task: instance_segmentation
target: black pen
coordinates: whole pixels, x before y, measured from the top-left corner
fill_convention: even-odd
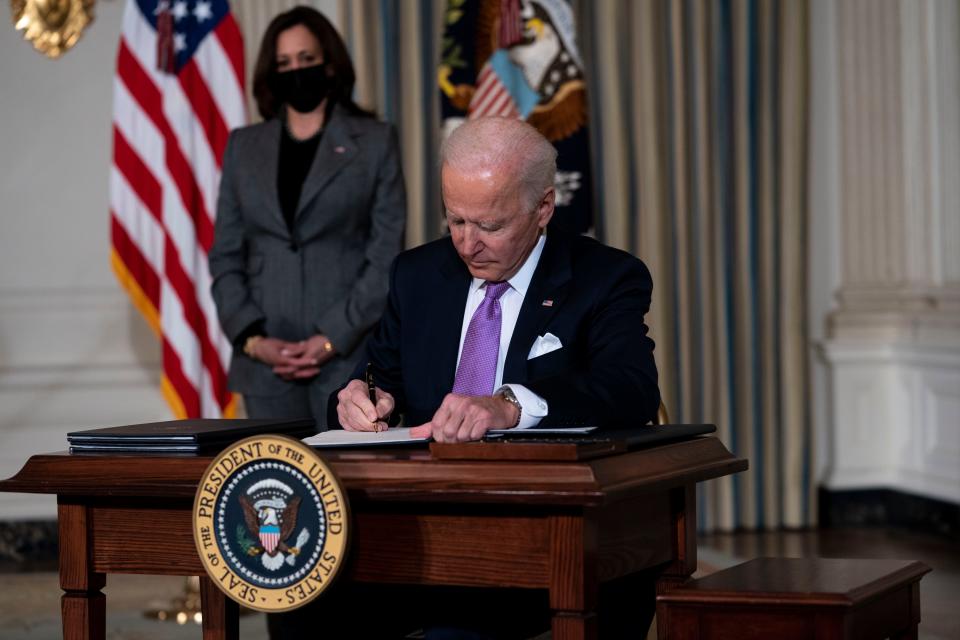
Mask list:
[[[368,362],[366,366],[365,377],[368,393],[369,400],[376,410],[377,399],[376,396],[376,390],[372,368],[372,363]],[[374,431],[379,433],[379,421],[375,421],[374,426]]]

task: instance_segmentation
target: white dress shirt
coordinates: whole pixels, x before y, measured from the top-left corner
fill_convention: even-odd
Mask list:
[[[516,325],[523,301],[542,253],[545,242],[545,235],[541,235],[530,255],[515,275],[508,280],[510,286],[499,299],[502,313],[500,340],[494,387],[508,386],[516,396],[522,407],[520,421],[516,428],[529,428],[537,425],[548,413],[548,402],[524,386],[508,383],[504,386],[503,374],[508,348]],[[486,281],[478,278],[472,278],[464,312],[457,362],[458,368],[467,331],[473,315],[484,299]]]

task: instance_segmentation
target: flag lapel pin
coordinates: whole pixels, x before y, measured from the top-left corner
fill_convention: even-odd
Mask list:
[[[542,302],[542,306],[547,307],[552,307],[553,305],[553,300],[551,299],[546,299]]]
[[[343,154],[346,150],[344,146],[336,146],[334,149],[335,153],[339,154]]]

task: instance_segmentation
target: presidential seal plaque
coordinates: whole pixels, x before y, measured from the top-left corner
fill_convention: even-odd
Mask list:
[[[249,608],[270,612],[290,611],[318,597],[333,581],[344,562],[349,532],[348,504],[345,492],[327,464],[309,447],[296,439],[266,434],[241,440],[219,454],[208,467],[199,483],[193,507],[193,528],[196,547],[208,576],[228,597]]]

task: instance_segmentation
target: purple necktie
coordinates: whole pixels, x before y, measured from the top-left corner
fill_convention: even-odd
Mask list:
[[[484,299],[473,315],[467,330],[453,388],[453,393],[472,396],[484,396],[493,394],[500,341],[502,312],[499,299],[510,286],[508,282],[487,282]]]

